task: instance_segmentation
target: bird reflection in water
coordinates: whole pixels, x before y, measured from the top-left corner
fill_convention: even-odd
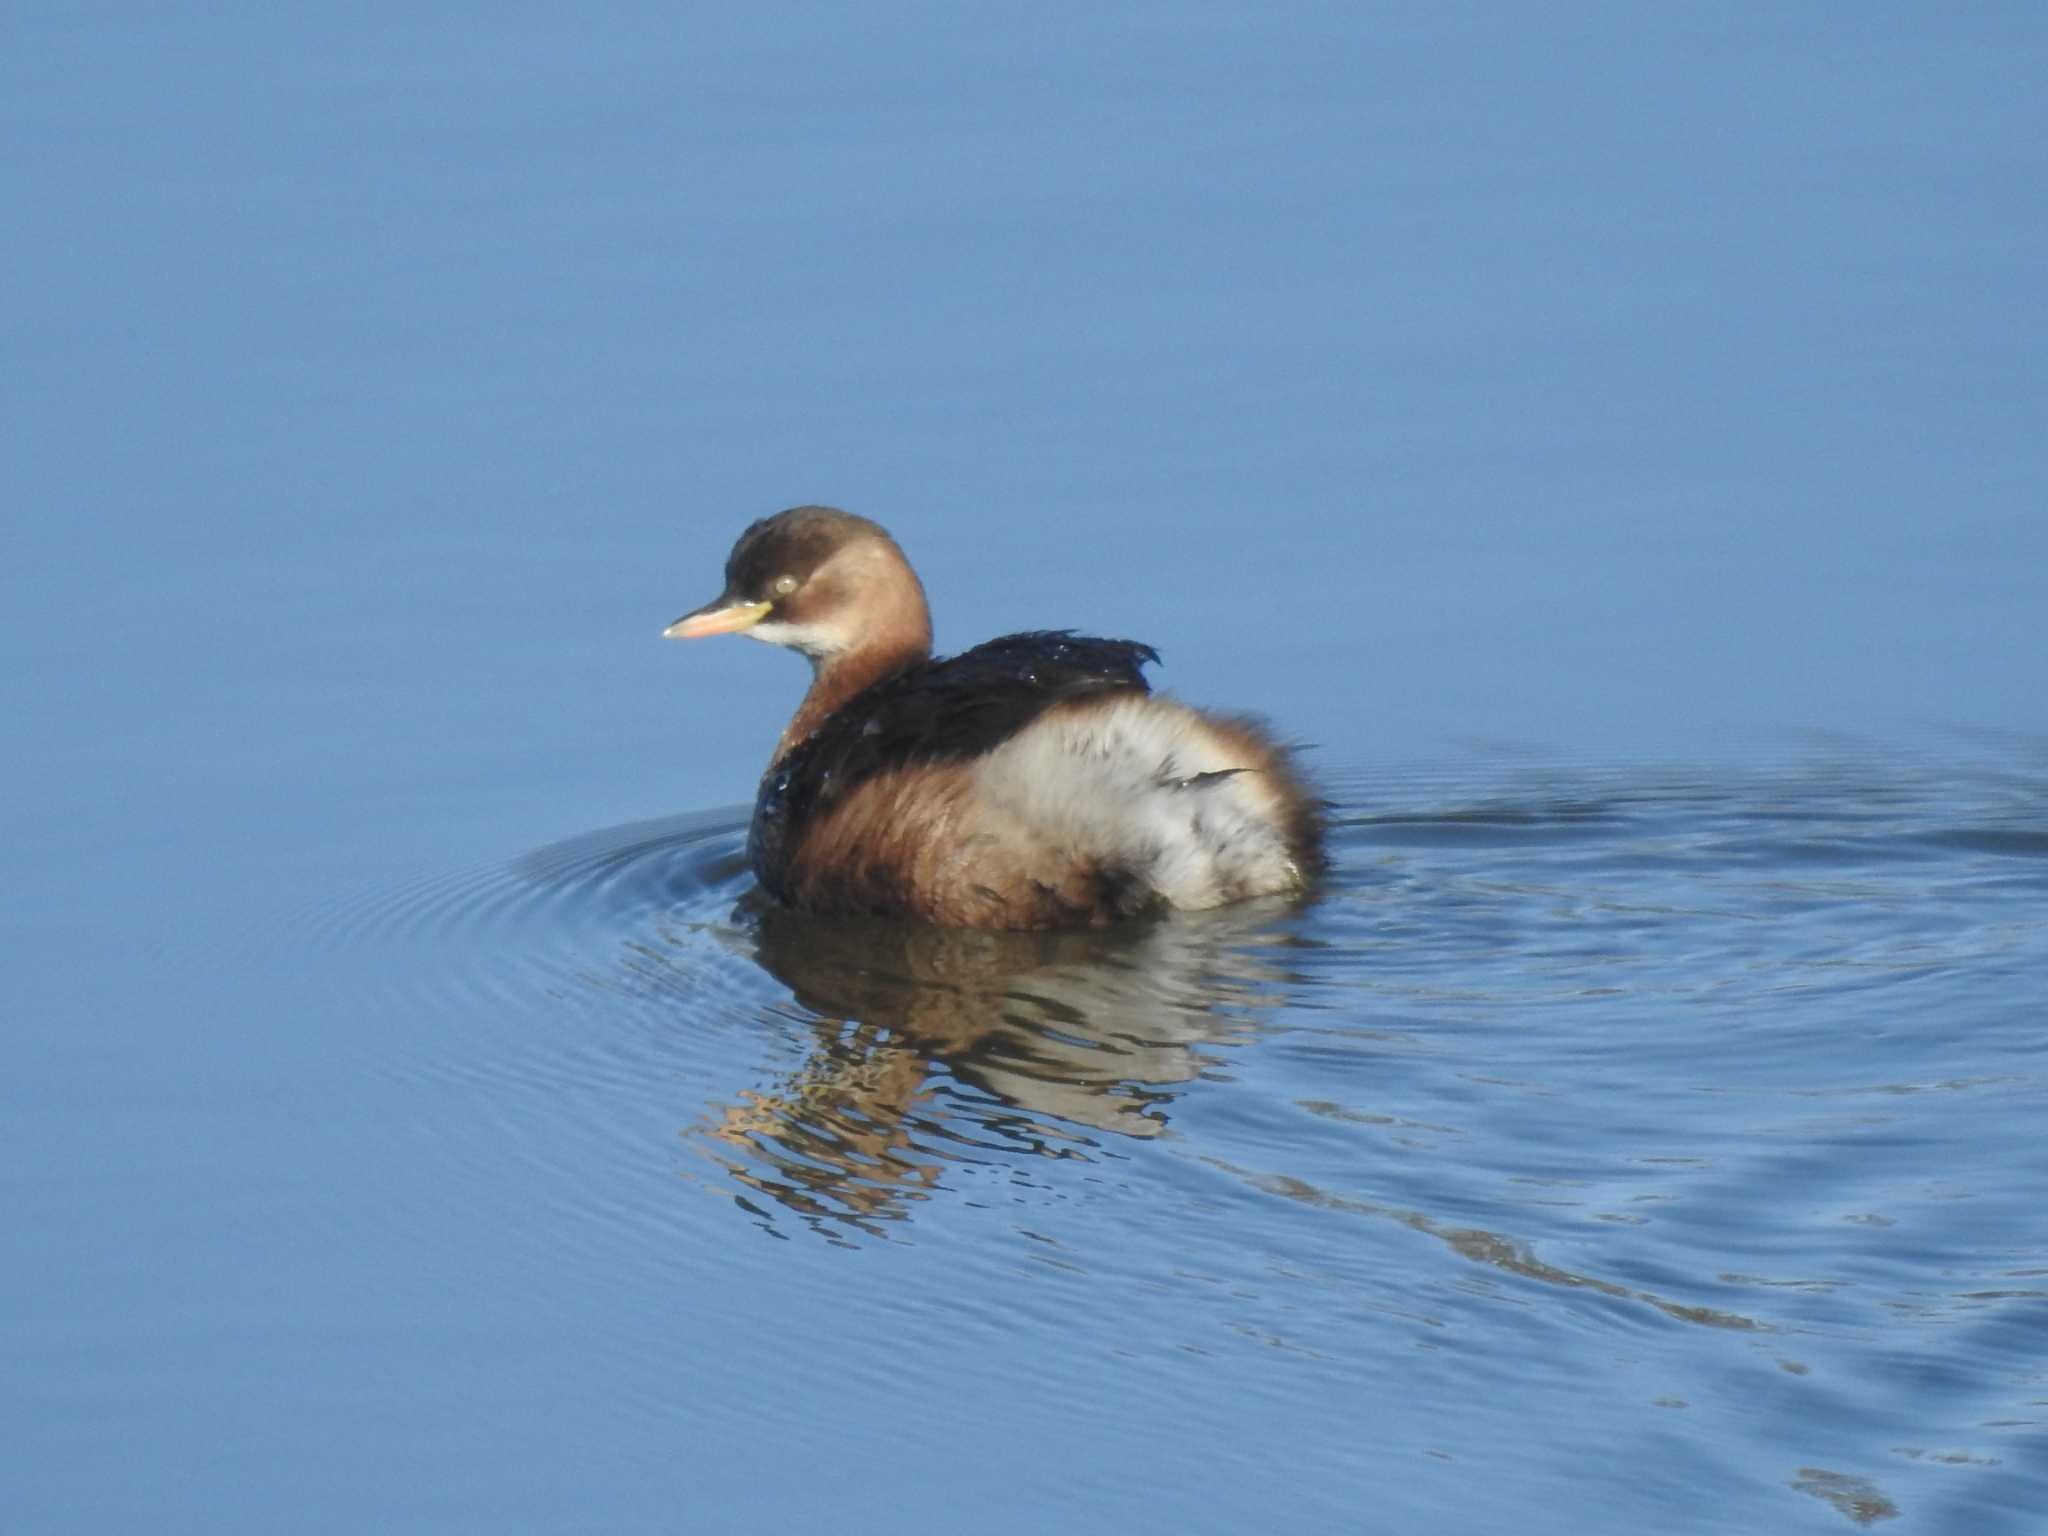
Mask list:
[[[795,994],[813,1037],[802,1065],[775,1085],[711,1105],[694,1135],[745,1193],[740,1203],[773,1230],[771,1211],[749,1196],[762,1195],[828,1236],[876,1235],[955,1174],[976,1166],[1001,1168],[1004,1183],[1025,1182],[1018,1160],[1030,1156],[1088,1158],[1104,1136],[1150,1138],[1165,1130],[1175,1093],[1219,1064],[1204,1048],[1245,1038],[1279,1000],[1285,982],[1272,904],[1169,917],[1105,930],[1012,932],[941,929],[884,920],[820,918],[758,899],[743,914],[760,964]]]

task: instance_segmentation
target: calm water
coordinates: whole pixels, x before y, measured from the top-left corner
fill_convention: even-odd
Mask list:
[[[918,6],[699,16],[471,11],[436,3],[344,19],[14,6],[0,26],[8,207],[0,238],[0,776],[0,1051],[0,1528],[7,1530],[1152,1530],[2040,1532],[2048,1515],[2048,517],[2044,21],[2032,11],[1670,14],[1571,4],[1519,21],[1413,8],[1049,7],[1005,19]],[[748,518],[818,497],[890,523],[927,579],[943,646],[1062,623],[1157,643],[1163,684],[1298,735],[1335,809],[1335,869],[1318,897],[1079,936],[977,936],[796,920],[749,895],[742,802],[802,682],[792,659],[740,643],[663,646]]]

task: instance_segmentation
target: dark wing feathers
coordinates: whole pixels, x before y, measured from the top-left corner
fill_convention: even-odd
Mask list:
[[[875,770],[914,760],[955,760],[981,755],[1015,734],[1055,702],[1083,694],[1149,690],[1141,668],[1158,658],[1151,648],[1138,643],[1077,636],[1062,632],[1034,632],[1005,636],[951,658],[934,660],[889,679],[847,703],[817,739],[845,737],[834,756],[841,773],[872,761]]]
[[[871,776],[912,763],[958,761],[982,755],[1012,737],[1053,704],[1082,695],[1150,691],[1141,669],[1159,658],[1143,643],[1076,635],[1065,631],[1037,631],[1004,636],[953,657],[928,660],[882,681],[852,698],[762,781],[752,834],[758,851],[777,864],[794,831],[810,817]]]

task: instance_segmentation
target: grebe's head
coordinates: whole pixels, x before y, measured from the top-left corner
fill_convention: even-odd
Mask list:
[[[765,642],[795,648],[821,668],[844,656],[878,650],[929,650],[929,613],[921,584],[891,536],[873,521],[829,507],[803,506],[757,521],[742,534],[727,560],[724,591],[711,602],[676,620],[663,632],[667,638],[694,638],[740,632]]]

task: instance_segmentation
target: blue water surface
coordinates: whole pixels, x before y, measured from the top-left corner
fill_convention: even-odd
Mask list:
[[[2032,8],[1113,6],[549,10],[426,3],[327,11],[16,4],[0,20],[0,336],[0,846],[5,1065],[0,1065],[0,1526],[8,1530],[1041,1530],[2038,1531],[2048,1502],[2043,1113],[2048,1107],[2048,319],[2044,16]],[[747,520],[817,499],[888,523],[923,573],[943,647],[1062,625],[1155,643],[1162,687],[1275,720],[1332,799],[1334,870],[1317,901],[1030,941],[794,923],[748,896],[744,808],[803,670],[765,646],[661,643],[662,625],[710,596]]]

